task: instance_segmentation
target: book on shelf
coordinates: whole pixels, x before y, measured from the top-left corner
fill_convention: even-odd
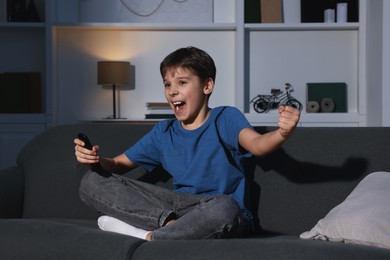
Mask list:
[[[29,0],[29,1],[26,7],[25,16],[25,21],[28,22],[40,22],[41,20],[37,9],[35,5],[33,0]]]
[[[150,109],[169,109],[167,108],[171,109],[169,103],[167,102],[147,102],[146,105],[147,108]]]
[[[4,2],[6,1],[6,15],[7,19],[5,19],[9,22],[39,22],[41,21],[36,7],[34,3],[34,0],[0,0],[3,7],[4,7],[3,1]]]
[[[165,102],[147,102],[146,104],[146,108],[145,119],[164,119],[173,118],[175,117],[174,113],[171,108],[169,103]]]
[[[261,23],[282,23],[283,21],[283,9],[282,0],[260,0],[260,11]]]
[[[7,12],[7,21],[10,22],[24,22],[25,18],[25,14],[26,2],[25,0],[6,0]]]
[[[175,113],[171,110],[173,109],[168,108],[170,109],[147,109],[145,113],[146,114],[173,114]]]
[[[5,22],[6,20],[6,1],[2,0],[0,0],[0,22]]]
[[[261,22],[260,17],[260,0],[246,0],[244,1],[245,17],[245,23],[259,23]]]
[[[175,118],[175,115],[173,114],[145,114],[145,119],[168,119]]]

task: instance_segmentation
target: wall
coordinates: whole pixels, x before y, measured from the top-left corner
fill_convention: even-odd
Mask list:
[[[367,102],[367,126],[390,126],[390,114],[387,112],[390,111],[390,36],[390,18],[388,14],[390,13],[390,1],[378,0],[373,1],[369,1],[367,14],[372,18],[367,20],[367,86],[366,92]]]
[[[195,1],[171,0],[152,0],[144,1],[122,0],[113,1],[101,0],[81,0],[79,5],[80,9],[80,22],[112,22],[116,23],[120,22],[141,23],[154,23],[158,22],[169,23],[209,23],[213,22],[213,0],[199,0]],[[191,9],[191,13],[187,11]]]
[[[57,35],[58,92],[59,124],[76,122],[81,119],[99,119],[112,114],[112,92],[97,85],[96,80],[96,63],[100,60],[128,60],[134,67],[134,90],[124,89],[120,91],[120,115],[127,118],[142,119],[145,112],[145,102],[158,102],[165,101],[159,67],[161,60],[168,54],[178,48],[192,45],[204,49],[214,58],[217,68],[216,88],[210,100],[211,106],[226,105],[234,105],[235,60],[234,49],[234,32],[196,31],[187,32],[183,31],[178,32],[164,31],[126,31],[83,29],[58,29]]]
[[[390,53],[390,15],[389,17],[390,11],[390,1],[383,1],[383,59],[382,63],[383,79],[382,83],[383,88],[382,101],[383,107],[382,111],[384,111],[382,117],[382,126],[390,126],[390,113],[387,111],[390,111]]]
[[[367,50],[366,63],[370,65],[366,66],[367,71],[366,84],[367,88],[365,92],[367,116],[367,126],[380,126],[382,123],[382,93],[383,89],[382,84],[382,77],[383,73],[382,66],[383,38],[382,34],[383,28],[382,23],[383,25],[383,5],[382,1],[376,1],[378,0],[367,3],[367,15],[372,19],[367,19],[366,32]],[[379,15],[373,15],[375,14],[381,14]]]

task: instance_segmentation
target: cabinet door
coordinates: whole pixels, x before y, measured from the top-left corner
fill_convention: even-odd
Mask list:
[[[25,144],[29,141],[35,136],[39,133],[45,130],[45,124],[0,124],[0,169],[16,165],[16,160],[19,153]]]

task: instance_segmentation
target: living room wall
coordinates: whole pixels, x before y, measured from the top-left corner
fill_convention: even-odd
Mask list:
[[[214,58],[217,68],[216,87],[210,101],[211,106],[226,105],[234,105],[235,59],[234,48],[234,32],[190,32],[182,31],[178,32],[168,31],[126,31],[67,28],[58,30],[57,45],[58,86],[59,124],[70,123],[80,120],[97,120],[112,114],[112,90],[97,85],[97,60],[117,60],[130,61],[132,68],[133,86],[126,88],[119,88],[120,115],[129,119],[143,119],[145,111],[145,102],[160,102],[165,101],[162,82],[159,70],[159,64],[166,55],[178,48],[192,45],[204,49]]]

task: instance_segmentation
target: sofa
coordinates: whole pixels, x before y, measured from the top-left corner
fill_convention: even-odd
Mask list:
[[[95,259],[301,259],[390,259],[390,249],[376,246],[319,239],[302,239],[299,235],[310,230],[334,208],[343,202],[367,174],[378,171],[390,171],[390,128],[384,127],[340,128],[312,127],[298,127],[294,134],[282,147],[266,157],[249,159],[248,170],[251,187],[252,209],[262,229],[256,235],[239,239],[147,241],[115,233],[98,230],[96,220],[99,214],[82,203],[79,198],[78,189],[81,179],[89,168],[75,161],[73,140],[80,131],[87,134],[92,142],[100,145],[103,156],[113,156],[119,154],[152,129],[153,123],[80,123],[54,127],[33,138],[21,151],[14,167],[0,170],[0,259]],[[171,188],[171,177],[161,168],[148,173],[141,169],[137,169],[127,174],[129,177]],[[265,127],[255,127],[256,131],[263,133],[274,129]]]

